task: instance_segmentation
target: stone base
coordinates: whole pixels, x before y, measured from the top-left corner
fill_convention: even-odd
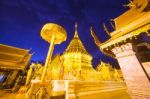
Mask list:
[[[31,86],[26,94],[25,99],[50,99],[50,95],[51,91],[52,87],[51,89],[51,83],[47,81],[48,82],[42,82],[39,80],[32,80],[31,85]]]

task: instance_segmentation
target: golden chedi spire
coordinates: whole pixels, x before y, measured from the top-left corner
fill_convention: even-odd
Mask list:
[[[69,45],[65,51],[62,56],[64,61],[63,63],[64,69],[64,79],[73,79],[80,80],[78,79],[86,80],[90,80],[91,78],[92,71],[95,70],[92,67],[92,62],[91,64],[92,57],[86,50],[83,44],[78,35],[78,32],[77,23],[75,23],[75,31],[74,36]]]
[[[76,22],[75,25],[75,31],[74,36],[70,43],[65,52],[79,52],[83,53],[88,54],[88,53],[85,48],[78,35],[78,27]]]

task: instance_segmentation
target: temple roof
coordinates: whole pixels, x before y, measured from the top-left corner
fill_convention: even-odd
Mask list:
[[[130,4],[133,3],[133,7],[132,5],[131,8],[124,13],[114,19],[115,26],[115,30],[114,31],[110,33],[110,37],[107,41],[98,43],[99,41],[93,31],[91,31],[91,33],[93,37],[96,44],[103,53],[114,58],[116,57],[112,51],[113,48],[117,46],[121,46],[121,45],[125,44],[130,41],[132,42],[132,40],[139,38],[140,35],[144,33],[148,36],[150,35],[150,17],[150,8],[149,10],[150,5],[150,1],[144,0],[132,0],[130,3]],[[127,21],[124,21],[125,20]]]
[[[77,24],[75,24],[75,32],[74,36],[69,45],[65,51],[65,53],[70,52],[80,52],[85,54],[89,54],[88,53],[85,48],[83,44],[78,35],[77,26]]]
[[[1,48],[0,53],[0,68],[7,69],[25,69],[28,63],[29,62],[32,55],[33,54],[29,54],[29,50],[27,50],[19,48],[14,47],[1,44],[0,45],[0,50]]]

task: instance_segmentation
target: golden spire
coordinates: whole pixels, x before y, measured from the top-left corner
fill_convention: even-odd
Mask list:
[[[74,38],[78,38],[78,26],[76,21],[75,23],[75,31]]]
[[[76,22],[75,24],[75,33],[73,38],[70,43],[65,52],[80,52],[85,54],[89,54],[88,53],[85,48],[83,44],[78,35],[77,24]]]
[[[94,40],[95,43],[98,47],[100,43],[101,43],[98,38],[95,34],[92,27],[90,27],[90,31],[92,36],[94,39]]]

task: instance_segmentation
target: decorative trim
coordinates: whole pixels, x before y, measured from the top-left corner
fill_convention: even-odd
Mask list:
[[[127,39],[128,39],[132,40],[137,38],[137,36],[143,33],[149,34],[150,27],[150,23],[149,23],[145,25],[136,29],[125,34],[126,33],[122,33],[112,37],[108,40],[106,42],[102,43],[99,45],[99,49],[105,54],[114,58],[114,55],[113,54],[106,51],[104,50],[106,49],[110,50],[114,47],[118,47],[120,43],[124,43],[123,44],[127,43]]]

